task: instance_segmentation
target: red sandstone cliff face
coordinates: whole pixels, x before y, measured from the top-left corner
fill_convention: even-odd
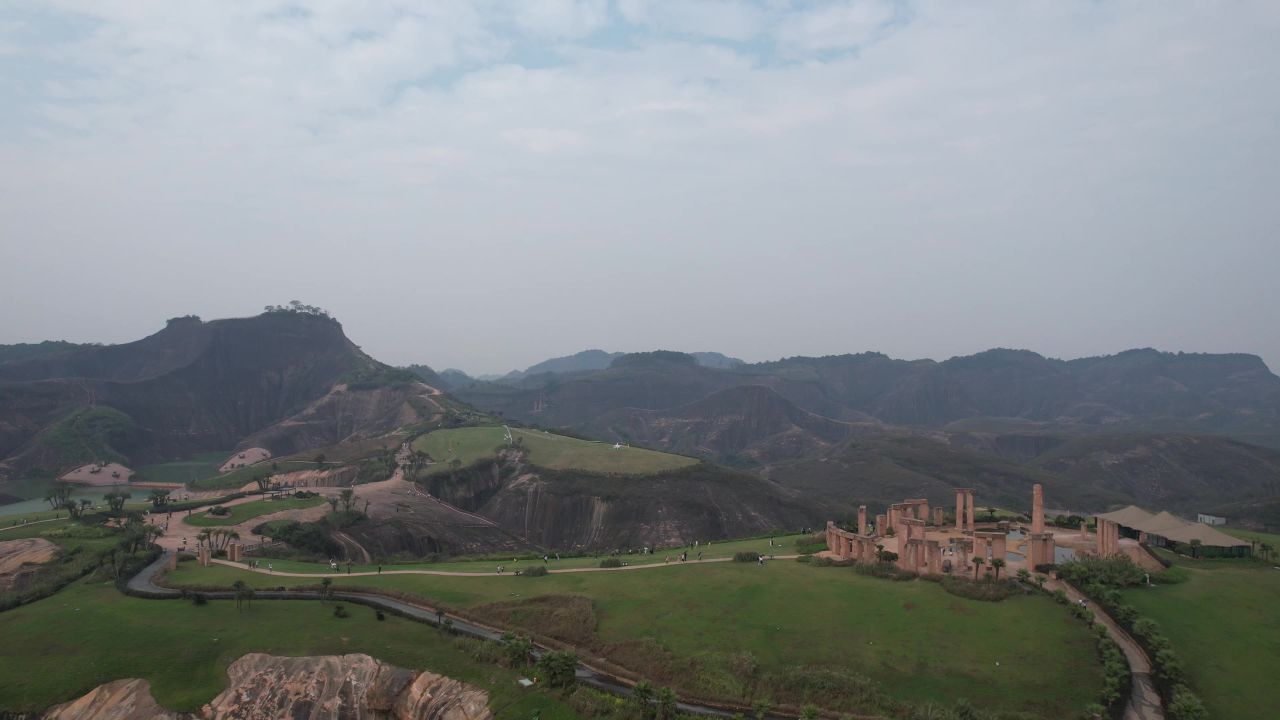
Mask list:
[[[152,697],[146,680],[126,679],[104,684],[78,699],[51,709],[45,716],[46,720],[257,720],[265,718],[287,718],[293,720],[357,720],[361,718],[387,718],[391,720],[492,720],[487,693],[461,682],[429,672],[419,672],[386,665],[365,654],[310,657],[280,657],[255,653],[240,658],[228,668],[229,686],[196,714],[174,713],[159,706]]]

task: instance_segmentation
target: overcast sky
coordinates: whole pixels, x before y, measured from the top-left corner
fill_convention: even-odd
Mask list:
[[[617,0],[487,2],[181,2],[174,0],[0,0],[0,343],[60,339],[122,343],[153,332],[171,315],[242,316],[294,299],[331,309],[353,340],[382,361],[500,372],[585,348],[717,350],[751,360],[877,350],[899,357],[947,357],[1002,345],[1070,358],[1146,346],[1170,350],[1256,352],[1280,370],[1280,2],[1238,2],[733,2]]]

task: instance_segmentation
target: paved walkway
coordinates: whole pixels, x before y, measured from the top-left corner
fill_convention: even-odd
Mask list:
[[[1160,698],[1151,676],[1151,663],[1141,646],[1100,607],[1090,601],[1088,606],[1096,622],[1106,627],[1111,637],[1123,652],[1129,665],[1131,674],[1131,694],[1123,716],[1125,720],[1165,720]],[[1045,587],[1050,590],[1062,589],[1072,602],[1079,602],[1084,596],[1068,584],[1060,580],[1050,580]]]
[[[291,577],[322,578],[327,577],[354,577],[388,575],[426,575],[460,577],[511,577],[515,572],[508,572],[500,575],[495,572],[477,571],[472,572],[416,569],[397,570],[385,569],[381,573],[374,571],[366,571],[350,573],[335,572],[302,573],[249,568],[242,563],[214,558],[213,563],[251,572],[269,575]],[[710,563],[732,562],[734,558],[724,557],[666,563],[648,563],[612,568],[592,567],[549,569],[549,574],[625,571],[683,566]],[[780,560],[794,560],[799,555],[778,555],[765,562]],[[265,558],[253,558],[263,562],[270,562]]]

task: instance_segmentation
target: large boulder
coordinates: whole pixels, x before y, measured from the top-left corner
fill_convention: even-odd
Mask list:
[[[464,683],[433,673],[408,670],[384,664],[365,654],[309,657],[280,657],[253,652],[235,661],[228,669],[229,687],[202,708],[198,715],[171,712],[156,704],[146,680],[130,679],[107,682],[78,699],[49,709],[46,720],[192,720],[199,717],[209,720],[261,720],[265,718],[299,720],[359,720],[363,718],[388,718],[392,720],[492,720],[487,693]]]
[[[141,679],[122,679],[103,684],[75,700],[51,708],[44,716],[45,720],[179,720],[193,716],[169,711],[158,705],[151,694],[149,683]]]

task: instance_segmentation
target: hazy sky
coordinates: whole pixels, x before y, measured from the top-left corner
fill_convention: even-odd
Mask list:
[[[294,298],[331,309],[357,343],[382,361],[499,372],[584,348],[717,350],[749,359],[876,350],[900,357],[947,357],[995,346],[1024,347],[1062,358],[1134,348],[1256,352],[1280,370],[1280,2],[913,2],[742,2],[613,0],[489,2],[182,2],[175,0],[0,0],[0,343],[46,339],[121,342],[153,332],[175,315],[241,316]]]

